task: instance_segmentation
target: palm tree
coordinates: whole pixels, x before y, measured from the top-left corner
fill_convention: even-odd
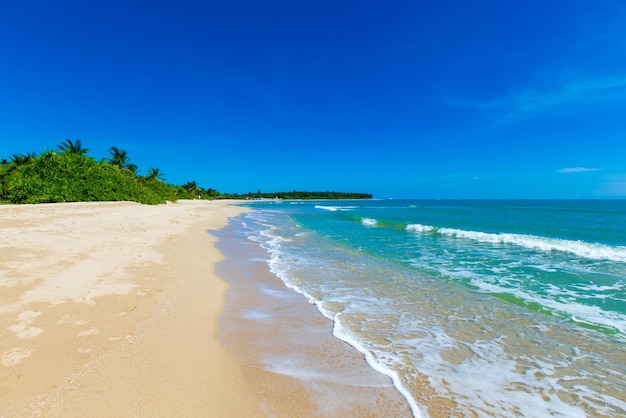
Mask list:
[[[74,154],[83,156],[87,154],[89,150],[82,147],[81,140],[77,139],[74,141],[67,139],[58,146],[58,147],[61,152],[69,154]]]
[[[126,151],[114,146],[110,148],[111,157],[107,161],[113,165],[117,166],[120,168],[127,168],[130,159],[129,158]]]
[[[7,175],[11,174],[16,171],[18,167],[28,164],[34,160],[37,156],[37,154],[33,152],[34,153],[20,154],[13,154],[9,162],[3,158],[2,169],[2,175]]]
[[[136,165],[131,163],[127,163],[125,167],[125,171],[126,170],[135,177],[138,176],[139,172],[139,167]]]
[[[148,169],[148,173],[146,176],[146,180],[150,181],[157,180],[164,182],[163,181],[165,180],[161,171],[158,167],[151,167]]]
[[[35,153],[29,153],[25,154],[14,154],[11,158],[10,164],[14,166],[19,166],[24,165],[32,161],[38,155]]]
[[[137,165],[130,163],[130,159],[126,151],[114,146],[109,149],[111,156],[106,161],[113,165],[118,167],[122,170],[124,170],[133,176],[137,176],[139,171],[139,167]]]

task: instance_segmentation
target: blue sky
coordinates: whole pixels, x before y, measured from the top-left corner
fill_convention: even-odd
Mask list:
[[[626,198],[626,4],[622,1],[479,0],[473,1],[170,1],[39,1],[3,0],[0,13],[0,157],[53,148],[66,138],[81,140],[95,158],[105,158],[111,145],[123,148],[140,168],[159,167],[169,182],[179,184],[191,180],[223,192],[299,190],[329,190],[371,192],[377,197],[452,198]]]

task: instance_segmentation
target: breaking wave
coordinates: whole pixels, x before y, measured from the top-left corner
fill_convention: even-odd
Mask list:
[[[615,247],[603,244],[584,242],[521,234],[505,233],[488,233],[476,231],[472,231],[450,228],[439,228],[432,226],[417,224],[408,224],[404,230],[414,233],[433,233],[448,237],[472,240],[480,242],[495,244],[506,244],[515,245],[529,249],[547,252],[556,251],[573,254],[579,257],[594,260],[607,260],[621,262],[626,262],[626,247],[620,246]]]

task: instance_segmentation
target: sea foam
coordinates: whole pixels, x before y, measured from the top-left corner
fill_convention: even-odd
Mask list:
[[[456,400],[453,413],[504,416],[587,416],[599,413],[605,416],[622,416],[626,407],[618,392],[604,389],[620,387],[623,367],[620,335],[596,333],[596,328],[612,328],[624,334],[624,317],[583,305],[586,297],[602,297],[601,291],[611,291],[610,300],[617,300],[623,288],[621,279],[615,282],[613,271],[621,272],[625,266],[610,260],[626,261],[626,247],[521,234],[491,233],[452,228],[402,222],[412,215],[375,212],[373,208],[341,216],[331,213],[351,208],[340,206],[313,205],[297,213],[297,228],[283,218],[257,219],[264,226],[256,231],[256,240],[270,252],[270,268],[286,285],[316,305],[319,311],[334,322],[333,334],[363,353],[371,367],[390,377],[410,404],[415,416],[425,414],[418,405],[436,397]],[[386,257],[349,250],[358,246],[333,245],[339,222],[344,222],[352,240],[359,236],[358,247],[374,248]],[[314,213],[314,222],[327,217],[335,222],[321,223],[325,232],[332,228],[331,240],[320,238],[302,213]],[[435,392],[432,396],[420,396],[424,387]],[[365,219],[375,220],[377,228],[367,227]],[[541,307],[555,315],[536,315]],[[606,267],[605,275],[598,273],[596,266]],[[469,285],[470,291],[451,280]],[[355,232],[354,221],[363,226]],[[509,303],[518,300],[529,306]],[[572,280],[563,285],[562,277]],[[404,263],[387,263],[387,259]]]
[[[361,222],[364,226],[373,227],[377,226],[378,222],[376,219],[366,218],[361,218]]]
[[[320,209],[329,211],[333,212],[340,211],[348,211],[356,209],[356,206],[340,206],[320,205],[316,205],[314,206],[316,209]]]
[[[535,236],[531,235],[507,233],[489,233],[451,228],[440,228],[428,225],[414,224],[410,224],[405,227],[406,231],[416,233],[436,233],[442,236],[472,240],[479,242],[495,244],[508,244],[515,245],[529,249],[547,252],[556,251],[573,254],[582,258],[594,260],[604,260],[622,262],[626,263],[626,247],[622,246],[613,247],[605,244],[592,243],[554,238]]]
[[[422,233],[426,233],[435,231],[435,227],[430,226],[426,225],[416,224],[408,224],[405,229],[410,232]]]

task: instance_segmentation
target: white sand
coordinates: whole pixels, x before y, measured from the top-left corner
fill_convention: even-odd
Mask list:
[[[183,201],[173,204],[149,206],[132,203],[75,203],[0,207],[0,416],[262,416],[237,361],[217,342],[218,317],[222,309],[227,286],[214,274],[213,265],[222,258],[206,229],[217,229],[225,225],[228,217],[240,213],[244,209],[222,202]]]

